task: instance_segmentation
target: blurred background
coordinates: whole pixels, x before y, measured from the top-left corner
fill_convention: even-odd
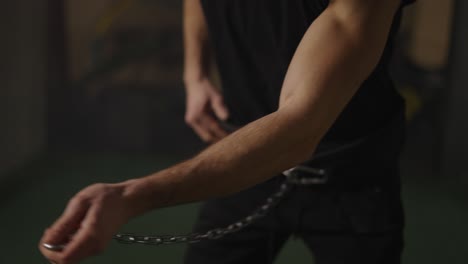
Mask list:
[[[60,214],[68,199],[80,189],[94,182],[115,182],[146,175],[189,157],[204,146],[184,123],[184,92],[181,80],[182,64],[181,1],[145,0],[16,0],[2,2],[1,15],[0,70],[0,226],[2,237],[0,241],[0,263],[45,263],[36,249],[36,244],[44,229]],[[457,264],[468,263],[468,138],[468,48],[468,2],[463,0],[421,0],[406,9],[392,67],[394,79],[407,102],[408,138],[402,160],[403,194],[407,218],[404,263],[444,263]],[[153,212],[129,223],[125,231],[165,234],[188,232],[195,217],[198,203]],[[149,247],[120,245],[113,242],[104,255],[89,260],[85,263],[121,263],[148,262],[181,263],[184,246]],[[313,257],[298,240],[291,239],[275,263],[311,263]]]

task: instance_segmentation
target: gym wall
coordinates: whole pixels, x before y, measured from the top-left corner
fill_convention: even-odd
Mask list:
[[[5,173],[29,160],[42,151],[45,144],[45,110],[46,98],[45,94],[46,70],[47,7],[46,0],[38,0],[32,1],[24,0],[2,1],[0,30],[2,37],[0,44],[1,69],[0,74],[0,181],[4,178]]]

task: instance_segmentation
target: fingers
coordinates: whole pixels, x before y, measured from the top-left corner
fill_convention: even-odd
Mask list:
[[[198,136],[205,142],[209,143],[214,141],[214,140],[211,134],[207,131],[200,125],[196,122],[191,122],[193,123],[189,123],[189,124]]]
[[[70,201],[61,217],[49,228],[46,231],[44,237],[44,241],[49,244],[56,245],[66,243],[79,227],[81,222],[85,216],[88,209],[90,205],[82,198],[78,196]]]
[[[201,125],[211,134],[213,141],[217,141],[227,136],[227,132],[220,126],[219,122],[212,117],[210,116],[206,116],[200,120]]]
[[[199,101],[188,103],[187,111],[185,118],[186,123],[191,127],[202,140],[208,143],[212,143],[218,141],[223,138],[228,134],[221,126],[218,121],[213,117],[212,112],[211,106],[208,102],[204,103]]]
[[[189,120],[188,124],[193,128],[203,141],[210,143],[218,141],[229,134],[223,129],[221,127],[217,120],[210,116],[205,115],[195,120]]]
[[[51,229],[47,231],[40,245],[39,245],[41,253],[45,256],[45,258],[54,263],[61,264],[69,264],[78,263],[82,260],[88,257],[97,255],[103,251],[108,241],[112,238],[103,237],[97,224],[98,213],[97,206],[95,206],[85,213],[85,217],[82,221],[73,237],[68,240],[65,246],[62,250],[56,251],[51,250],[44,247],[44,243],[54,244],[47,239],[52,239],[52,235],[56,233],[51,231],[56,229]],[[61,219],[57,220],[57,224],[61,224]],[[55,241],[61,241],[60,239]]]
[[[222,96],[218,95],[220,94],[215,94],[217,95],[212,96],[211,101],[211,106],[216,116],[221,120],[225,121],[228,117],[229,113],[228,114],[228,110],[224,103]]]
[[[62,247],[71,241],[73,235],[79,228],[81,222],[85,216],[90,204],[80,197],[75,197],[70,201],[61,217],[49,228],[45,232],[39,244],[39,249],[44,256],[49,260],[56,263],[71,263],[64,253],[67,247]],[[48,245],[48,248],[44,245]]]
[[[220,120],[226,120],[228,117],[228,111],[223,101],[223,97],[210,82],[204,82],[193,87],[196,88],[187,89],[187,110],[185,118],[187,124],[194,129],[194,130],[203,141],[210,143],[216,142],[223,138],[228,134],[221,126],[216,118],[216,117]]]
[[[78,263],[82,260],[88,257],[96,255],[100,253],[104,250],[105,245],[101,239],[97,234],[97,230],[94,228],[81,227],[78,231],[76,235],[71,239],[61,251],[52,251],[46,248],[42,245],[40,245],[40,250],[46,259],[55,263],[60,264],[69,264]]]
[[[63,252],[62,258],[71,263],[77,263],[82,260],[88,257],[97,255],[103,252],[108,241],[112,238],[104,237],[101,232],[103,228],[100,228],[97,224],[98,217],[99,211],[97,206],[91,209],[88,213],[80,228],[76,234],[67,246]]]

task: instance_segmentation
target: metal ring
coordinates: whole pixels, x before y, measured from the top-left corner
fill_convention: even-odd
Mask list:
[[[56,245],[45,243],[43,243],[43,247],[51,251],[59,252],[63,250],[65,247],[65,245]]]

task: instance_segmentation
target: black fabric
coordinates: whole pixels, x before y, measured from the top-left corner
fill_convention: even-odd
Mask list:
[[[215,51],[222,81],[226,103],[230,112],[230,122],[236,125],[243,125],[259,118],[276,110],[278,106],[280,92],[287,69],[295,51],[304,34],[312,22],[324,11],[329,2],[324,0],[202,0],[203,7],[208,24],[211,38]],[[400,111],[403,107],[403,100],[397,92],[389,76],[387,67],[391,55],[393,39],[399,24],[400,14],[397,14],[385,51],[377,67],[365,82],[321,142],[322,146],[349,141],[367,134],[384,125],[395,112]]]
[[[312,251],[316,264],[373,264],[377,263],[388,264],[400,264],[403,241],[404,215],[401,201],[398,162],[398,153],[393,152],[394,145],[401,146],[404,134],[401,127],[397,126],[404,117],[402,112],[394,116],[388,127],[369,137],[359,145],[332,155],[324,155],[306,165],[329,170],[332,175],[329,183],[306,186],[297,186],[264,218],[237,233],[228,235],[219,240],[207,241],[189,245],[185,258],[185,264],[220,264],[249,263],[262,264],[273,263],[276,256],[285,242],[291,235],[301,238]],[[205,232],[213,228],[224,227],[245,217],[265,202],[268,197],[277,191],[284,180],[284,176],[278,176],[242,192],[223,198],[211,200],[203,204],[194,232]]]
[[[285,241],[292,235],[302,238],[315,255],[316,264],[367,263],[399,264],[403,245],[402,232],[404,224],[398,170],[398,157],[404,137],[404,104],[394,87],[387,70],[392,50],[392,42],[399,25],[401,12],[397,12],[385,50],[378,65],[356,94],[320,144],[314,159],[306,163],[311,166],[330,169],[333,175],[331,183],[306,187],[297,187],[267,217],[237,233],[231,234],[219,240],[190,244],[184,261],[188,264],[271,263]],[[221,76],[226,103],[230,112],[229,124],[241,126],[272,112],[277,109],[282,82],[296,48],[309,25],[324,11],[328,4],[328,0],[201,0],[209,28]],[[228,225],[246,216],[279,188],[283,177],[279,176],[254,187],[231,196],[210,201],[203,205],[195,230],[200,232]],[[325,154],[358,141],[358,147],[332,155]]]
[[[327,184],[337,186],[362,186],[368,184],[377,184],[398,186],[400,183],[400,177],[388,177],[391,176],[398,176],[398,173],[377,175],[368,173],[358,174],[362,171],[366,171],[371,170],[375,171],[384,170],[392,170],[395,162],[399,159],[400,153],[405,141],[406,129],[404,125],[405,119],[404,111],[397,112],[385,125],[369,134],[350,142],[346,144],[338,144],[330,145],[325,149],[320,150],[315,154],[313,158],[302,163],[299,165],[319,169],[323,169],[327,171]],[[348,177],[347,172],[356,175],[360,175],[358,178]]]
[[[415,0],[402,0],[403,5],[408,5],[413,3],[417,1]]]
[[[388,264],[399,264],[403,243],[402,235],[403,227],[403,216],[398,187],[382,186],[378,184],[371,184],[357,189],[352,188],[336,189],[326,185],[306,187],[297,187],[267,216],[237,233],[230,234],[219,240],[202,242],[189,245],[185,258],[185,264],[220,264],[249,263],[262,264],[273,263],[276,256],[286,240],[292,235],[302,239],[312,252],[317,264],[341,264],[346,263],[373,264],[377,263]],[[210,201],[203,205],[199,219],[195,227],[195,231],[202,232],[214,228],[225,226],[244,217],[261,204],[280,186],[283,177],[276,177],[264,183],[229,197]],[[366,171],[361,173],[380,174],[397,173],[395,169],[388,171]],[[359,174],[348,174],[349,177],[359,177]]]

